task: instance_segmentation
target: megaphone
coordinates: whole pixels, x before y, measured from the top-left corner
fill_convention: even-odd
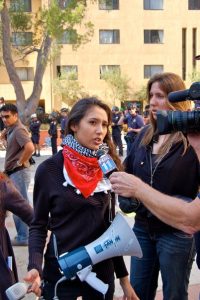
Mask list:
[[[125,218],[119,213],[117,213],[112,223],[108,229],[97,239],[91,243],[84,247],[80,247],[72,251],[63,254],[58,257],[58,262],[63,273],[66,279],[74,279],[77,275],[81,281],[85,281],[92,287],[104,295],[105,295],[108,289],[108,284],[103,283],[100,279],[97,278],[95,273],[91,272],[92,266],[102,261],[113,257],[120,256],[135,256],[141,259],[142,255],[142,251],[138,241],[134,233]]]

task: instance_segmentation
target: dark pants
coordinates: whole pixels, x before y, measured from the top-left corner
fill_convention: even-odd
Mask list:
[[[127,155],[130,153],[132,146],[134,142],[135,137],[136,136],[127,134],[124,138],[127,144]]]
[[[57,137],[51,137],[51,141],[52,153],[53,155],[57,153]]]
[[[66,280],[58,285],[57,290],[57,295],[59,299],[60,300],[76,300],[78,297],[82,296],[82,300],[113,300],[114,292],[114,282],[109,284],[109,288],[105,296],[105,297],[100,293],[91,287],[85,282],[81,282],[77,280]],[[46,282],[44,285],[42,295],[44,299],[45,300],[52,300],[54,296],[54,291],[55,283]]]
[[[143,255],[141,259],[134,257],[131,258],[131,272],[130,277],[131,283],[135,290],[138,296],[142,300],[155,300],[158,278],[158,274],[160,269],[163,283],[163,300],[188,300],[188,287],[190,274],[195,254],[195,245],[193,236],[180,231],[161,233],[150,232],[141,226],[136,225],[133,229],[142,249]]]
[[[118,145],[119,151],[119,155],[122,156],[123,156],[123,146],[121,136],[121,132],[118,133],[117,131],[116,133],[112,135],[112,138],[114,143],[117,148]]]

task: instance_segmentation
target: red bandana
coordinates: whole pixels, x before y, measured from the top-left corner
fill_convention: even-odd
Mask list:
[[[102,179],[103,175],[98,163],[97,158],[83,156],[78,153],[78,152],[67,146],[64,146],[63,149],[64,165],[70,179],[77,189],[79,189],[85,198],[88,198],[95,189],[99,181]]]

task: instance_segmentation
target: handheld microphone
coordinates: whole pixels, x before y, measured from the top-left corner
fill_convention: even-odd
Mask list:
[[[96,154],[97,156],[99,165],[104,175],[108,178],[114,172],[118,171],[117,167],[111,156],[103,149],[99,149]],[[132,212],[136,212],[139,207],[140,203],[137,199],[129,198],[118,195],[118,198],[119,206],[122,211],[127,214]]]
[[[6,295],[7,296],[9,300],[19,300],[24,298],[27,292],[28,288],[26,284],[21,282],[18,282],[16,283],[10,287],[5,291]]]
[[[174,102],[180,102],[184,101],[188,99],[189,100],[200,100],[200,82],[194,82],[189,89],[172,92],[171,91],[168,95],[168,100],[173,103]]]
[[[114,161],[111,157],[105,150],[101,149],[98,149],[96,155],[97,156],[99,165],[104,175],[108,178],[113,172],[118,171],[117,167]]]

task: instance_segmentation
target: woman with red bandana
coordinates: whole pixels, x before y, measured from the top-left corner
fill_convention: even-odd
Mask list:
[[[104,177],[97,160],[96,153],[102,143],[106,143],[109,149],[109,153],[120,170],[121,164],[111,140],[108,128],[111,123],[111,111],[107,105],[95,98],[87,98],[78,101],[70,112],[66,130],[67,134],[63,141],[63,150],[41,164],[36,171],[34,194],[34,207],[35,215],[30,229],[29,246],[29,260],[28,273],[25,280],[31,284],[28,292],[33,292],[37,295],[41,295],[40,280],[41,276],[43,280],[42,296],[47,300],[54,299],[54,290],[56,284],[62,276],[56,256],[56,251],[60,255],[92,242],[100,236],[109,226],[114,216],[115,200],[114,195],[111,191],[110,181]],[[139,300],[130,284],[127,271],[122,257],[117,257],[98,263],[92,267],[98,278],[110,286],[105,296],[90,286],[86,282],[82,282],[77,278],[73,280],[66,280],[58,284],[57,295],[60,300],[74,300],[81,295],[83,300],[112,300],[114,293],[114,272],[119,279],[124,293],[124,299],[131,300]],[[44,267],[42,271],[43,255],[48,228],[53,233],[47,246],[44,262]]]

